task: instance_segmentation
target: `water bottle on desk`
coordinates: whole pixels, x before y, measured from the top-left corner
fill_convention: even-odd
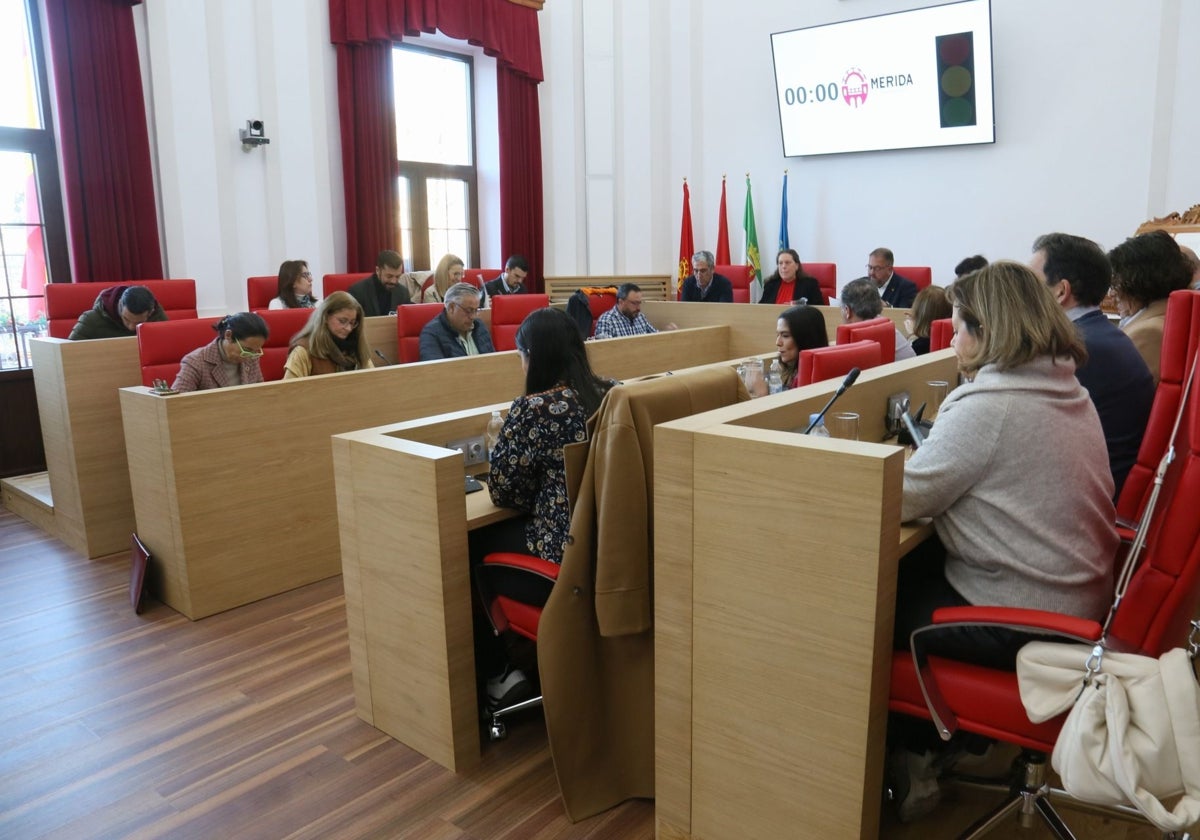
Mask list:
[[[812,428],[809,434],[815,437],[823,437],[827,438],[831,437],[830,433],[826,427],[823,418],[821,418],[820,422]],[[814,413],[810,415],[810,424],[817,420],[818,416],[818,413]]]
[[[485,444],[488,461],[491,461],[493,451],[498,442],[503,423],[499,410],[493,410],[485,431]]]
[[[767,382],[768,382],[768,394],[774,394],[781,393],[784,389],[782,378],[782,371],[779,359],[774,359],[771,364]]]

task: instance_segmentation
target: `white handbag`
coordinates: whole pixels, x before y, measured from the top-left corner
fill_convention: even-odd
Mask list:
[[[1180,831],[1200,821],[1200,692],[1187,649],[1174,648],[1159,658],[1105,651],[1084,645],[1032,641],[1018,653],[1017,672],[1022,700],[1031,722],[1045,721],[1071,709],[1050,758],[1068,793],[1084,801],[1107,805],[1131,804],[1162,831]],[[1166,809],[1161,800],[1184,794],[1172,810]]]

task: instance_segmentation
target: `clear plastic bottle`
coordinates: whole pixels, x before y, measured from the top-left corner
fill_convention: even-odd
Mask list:
[[[781,393],[784,389],[782,378],[782,370],[779,360],[776,359],[771,362],[768,378],[768,393],[771,394]]]
[[[498,442],[500,434],[503,424],[503,420],[499,410],[493,410],[485,431],[485,444],[488,460],[490,461],[495,447]]]
[[[824,419],[823,418],[813,427],[809,434],[816,437],[830,437],[830,434],[824,423]],[[819,414],[815,413],[810,416],[810,424],[817,419],[818,415]]]

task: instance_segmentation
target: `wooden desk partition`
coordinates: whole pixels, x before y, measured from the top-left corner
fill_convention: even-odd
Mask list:
[[[814,439],[787,430],[802,428],[840,383],[832,380],[658,426],[655,437],[656,820],[662,840],[762,837],[817,838],[878,836],[896,566],[901,556],[930,532],[930,526],[901,527],[900,506],[904,453],[899,447],[866,442],[883,437],[887,395],[905,389],[919,401],[930,379],[957,380],[952,350],[865,371],[835,409],[860,412],[862,442]]]
[[[333,451],[339,527],[356,710],[361,719],[457,773],[477,765],[480,759],[480,734],[475,677],[467,531],[514,515],[491,504],[487,490],[464,495],[462,457],[441,443],[479,433],[494,408],[507,409],[507,403],[334,436]],[[397,499],[396,487],[409,488]]]
[[[120,432],[121,412],[118,389],[140,385],[141,377],[136,337],[82,341],[46,338],[31,340],[34,377],[54,510],[54,536],[92,559],[127,550],[135,524],[124,438]],[[366,319],[368,341],[390,359],[396,359],[397,340],[394,315]]]
[[[483,355],[157,398],[142,387],[120,390],[137,530],[159,563],[159,596],[169,605],[191,618],[199,618],[340,573],[330,435],[487,404],[507,402],[523,391],[524,378],[516,351]],[[597,373],[621,379],[728,358],[730,327],[713,327],[588,343],[589,356]],[[412,492],[396,484],[387,501],[397,505],[411,500]]]

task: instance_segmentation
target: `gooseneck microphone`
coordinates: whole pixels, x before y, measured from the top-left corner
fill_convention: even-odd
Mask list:
[[[831,397],[820,412],[811,421],[808,427],[804,430],[803,434],[809,434],[816,425],[819,424],[827,412],[834,403],[848,388],[852,386],[858,377],[861,371],[858,367],[854,367],[849,372],[838,389]]]

